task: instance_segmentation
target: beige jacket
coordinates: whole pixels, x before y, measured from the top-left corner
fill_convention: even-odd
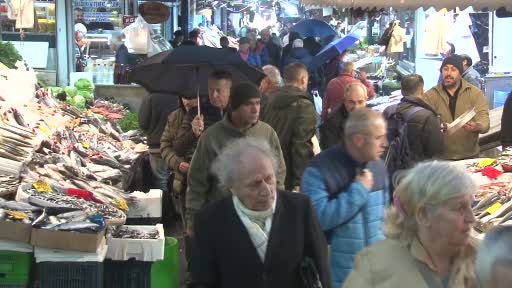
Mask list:
[[[482,133],[488,132],[490,126],[489,111],[487,100],[481,90],[475,87],[462,79],[462,86],[460,90],[456,106],[455,117],[452,118],[449,107],[449,98],[448,94],[443,88],[441,83],[431,89],[424,94],[423,98],[441,117],[441,123],[450,123],[467,111],[476,108],[476,115],[472,120],[479,123],[484,127]],[[469,133],[462,128],[452,134],[444,133],[445,154],[443,158],[449,160],[459,160],[476,157],[479,153],[479,137],[478,133]]]
[[[391,38],[387,47],[387,52],[391,53],[400,52],[404,52],[404,43],[406,40],[405,29],[404,29],[397,25],[397,26],[394,27]]]
[[[345,282],[343,288],[403,288],[431,288],[424,279],[418,267],[418,261],[424,263],[431,271],[435,271],[434,266],[425,250],[418,240],[414,240],[409,246],[396,240],[387,239],[365,249],[356,256],[353,270]],[[450,288],[470,288],[475,287],[474,266],[474,260],[476,256],[476,250],[472,244],[466,251],[460,262],[455,262],[453,271],[450,277]]]

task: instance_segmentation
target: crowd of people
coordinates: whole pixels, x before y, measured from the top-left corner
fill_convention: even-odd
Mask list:
[[[295,61],[279,66],[286,57],[278,48],[274,55],[272,36],[264,30],[260,39],[241,39],[239,54],[246,62],[259,61],[266,76],[258,86],[248,82],[233,84],[233,75],[223,70],[214,71],[208,78],[208,98],[198,100],[194,95],[178,95],[178,104],[168,95],[152,95],[143,105],[140,119],[148,133],[149,146],[156,163],[153,168],[163,190],[176,196],[178,209],[185,222],[191,287],[304,287],[305,275],[315,274],[323,287],[504,287],[512,267],[506,248],[511,246],[511,228],[504,227],[489,233],[479,249],[471,234],[475,219],[471,209],[476,186],[468,173],[446,162],[478,157],[478,135],[488,132],[490,124],[487,100],[480,89],[463,78],[471,64],[466,58],[456,55],[446,56],[441,67],[441,83],[425,92],[423,76],[412,74],[401,78],[402,101],[381,113],[365,107],[375,93],[363,73],[356,80],[354,64],[345,61],[337,75],[328,84],[319,126],[310,84],[311,71],[303,62]],[[384,160],[395,139],[389,135],[391,117],[397,113],[405,116],[410,160],[407,166],[391,171]],[[476,116],[457,131],[447,130],[446,125],[474,107]],[[265,57],[256,58],[259,40],[269,54]],[[290,52],[304,44],[302,39],[292,39]],[[166,187],[168,168],[174,176],[170,190]],[[312,140],[319,137],[321,152],[316,154]]]

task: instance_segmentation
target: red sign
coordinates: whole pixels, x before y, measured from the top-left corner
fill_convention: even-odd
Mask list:
[[[137,17],[137,16],[128,15],[124,15],[122,18],[123,27],[126,27],[135,22],[135,21]]]

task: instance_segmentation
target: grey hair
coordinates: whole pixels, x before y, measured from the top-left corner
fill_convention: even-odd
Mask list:
[[[503,226],[492,230],[486,234],[486,235],[480,246],[476,261],[476,273],[480,286],[478,287],[487,288],[491,279],[495,265],[505,264],[512,265],[512,255],[509,253],[512,246],[512,226]]]
[[[355,68],[355,64],[352,62],[345,62],[343,66],[342,73],[351,73]]]
[[[368,95],[367,88],[362,82],[358,81],[354,82],[353,82],[347,85],[344,90],[344,95],[348,95],[355,92],[358,89],[356,88],[361,88],[364,92],[365,97],[366,96]]]
[[[263,72],[271,83],[277,86],[281,86],[283,82],[280,72],[278,68],[272,65],[267,65],[263,67],[262,68]]]
[[[271,160],[275,175],[278,170],[279,162],[277,157],[267,141],[252,137],[245,137],[231,141],[224,147],[211,166],[211,172],[219,179],[219,185],[223,190],[228,191],[238,182],[243,159],[249,155],[257,154],[260,156],[266,157]]]
[[[375,122],[380,120],[385,123],[382,113],[368,108],[362,108],[354,111],[350,113],[348,118],[345,124],[345,129],[344,133],[345,141],[351,141],[351,138],[355,135],[363,135],[368,136]]]
[[[422,162],[410,170],[395,190],[394,195],[395,199],[394,203],[399,206],[388,208],[386,215],[384,225],[384,232],[386,237],[403,241],[408,243],[416,237],[417,230],[416,211],[418,207],[423,206],[430,207],[434,209],[438,208],[443,202],[463,195],[466,193],[473,193],[477,191],[477,186],[468,172],[459,167],[444,161]]]

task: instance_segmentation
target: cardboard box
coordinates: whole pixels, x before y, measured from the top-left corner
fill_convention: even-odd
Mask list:
[[[105,239],[105,230],[102,231],[96,234],[81,233],[73,232],[50,230],[40,229],[32,229],[30,242],[33,246],[43,248],[57,249],[74,251],[89,252],[96,252],[104,239]]]
[[[31,237],[32,226],[29,224],[25,224],[16,222],[6,221],[0,221],[0,239],[3,240],[15,241],[25,243],[30,243]]]
[[[133,258],[138,261],[155,262],[153,261],[163,260],[165,242],[163,226],[161,223],[154,226],[122,226],[132,229],[148,232],[152,231],[156,229],[159,233],[159,239],[125,239],[113,238],[109,235],[107,235],[107,241],[108,249],[106,258],[119,261],[127,260]]]

